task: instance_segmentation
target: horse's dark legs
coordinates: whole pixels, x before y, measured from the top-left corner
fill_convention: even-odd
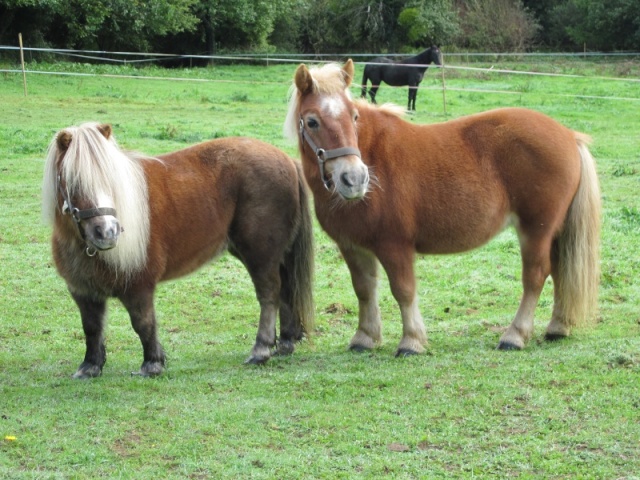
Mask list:
[[[105,312],[106,312],[106,299],[94,299],[78,295],[72,293],[72,297],[78,306],[80,311],[83,328],[85,334],[86,348],[85,358],[72,378],[83,379],[101,376],[103,366],[106,361],[106,349],[103,334]]]
[[[372,349],[382,341],[380,311],[378,306],[377,285],[377,261],[374,255],[370,252],[351,245],[340,245],[340,249],[350,271],[353,287],[359,302],[358,315],[359,319],[358,328],[349,345],[349,349],[356,351],[363,351]]]
[[[416,109],[415,105],[416,101],[418,86],[409,86],[408,93],[408,110],[413,111],[417,110]]]
[[[132,326],[139,337],[143,348],[143,362],[138,373],[143,376],[155,376],[163,373],[165,362],[165,355],[162,347],[158,340],[155,312],[153,303],[154,291],[153,287],[142,289],[133,289],[126,294],[120,297],[120,299],[129,313]]]
[[[373,104],[376,104],[376,96],[379,86],[380,85],[373,85],[372,83],[372,86],[369,92],[370,97]]]
[[[427,337],[422,317],[419,310],[416,289],[416,283],[413,266],[415,253],[412,245],[382,245],[376,252],[380,261],[388,276],[392,293],[399,305],[403,324],[403,334],[395,356],[403,356],[422,353],[427,342]]]

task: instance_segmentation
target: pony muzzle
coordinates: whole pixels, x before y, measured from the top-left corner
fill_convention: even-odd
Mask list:
[[[81,226],[84,236],[86,242],[89,250],[100,251],[104,251],[116,248],[120,234],[124,231],[116,218],[110,215],[105,215],[85,220]]]
[[[368,168],[362,161],[359,156],[353,155],[349,155],[337,158],[328,164],[326,169],[328,178],[333,185],[333,190],[345,200],[350,201],[362,199],[369,190],[370,177]]]

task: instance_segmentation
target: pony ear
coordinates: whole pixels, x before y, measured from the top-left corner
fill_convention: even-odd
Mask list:
[[[97,128],[100,132],[107,140],[111,137],[112,133],[112,129],[111,125],[107,124],[102,124],[97,127]]]
[[[66,131],[60,131],[56,137],[56,142],[59,150],[63,152],[67,150],[70,144],[72,139],[72,135],[70,132]]]
[[[305,64],[300,64],[295,73],[294,80],[296,86],[301,95],[307,94],[312,92],[314,88],[313,79],[308,69]]]
[[[348,87],[351,85],[354,75],[355,71],[354,65],[352,59],[349,58],[344,65],[342,69],[345,83],[345,87],[349,88]]]

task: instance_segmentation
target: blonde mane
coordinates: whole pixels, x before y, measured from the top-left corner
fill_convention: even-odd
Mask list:
[[[145,267],[150,230],[150,221],[147,186],[141,158],[130,156],[121,151],[113,135],[107,140],[99,130],[97,123],[88,123],[77,127],[70,127],[58,133],[49,146],[45,167],[42,194],[42,217],[48,223],[53,225],[56,215],[59,211],[57,187],[59,174],[70,194],[96,200],[100,194],[107,195],[111,198],[120,224],[124,229],[116,248],[108,251],[100,252],[100,258],[121,274],[129,276]],[[58,137],[63,132],[70,134],[71,140],[63,158],[59,162]]]
[[[310,67],[309,71],[313,80],[314,92],[320,94],[332,95],[332,94],[344,92],[349,100],[354,101],[351,93],[344,81],[344,76],[342,68],[338,63],[330,63],[323,66]],[[300,95],[294,82],[289,89],[289,102],[288,109],[283,129],[284,136],[293,143],[297,142],[299,135],[299,121]],[[371,105],[365,100],[354,100],[359,108],[371,108],[386,112],[398,117],[403,117],[405,112],[404,108],[391,103],[386,103],[380,106]]]

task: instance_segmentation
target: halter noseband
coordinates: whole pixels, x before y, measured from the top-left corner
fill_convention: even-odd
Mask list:
[[[313,141],[311,137],[304,128],[304,122],[302,118],[299,119],[299,129],[301,137],[307,142],[316,155],[321,179],[326,189],[330,191],[330,185],[331,181],[326,178],[325,175],[324,165],[326,161],[346,155],[355,155],[361,158],[361,154],[359,149],[354,147],[343,147],[330,150],[326,150],[317,146]]]
[[[70,214],[77,226],[80,235],[83,241],[86,241],[84,230],[81,228],[80,223],[85,220],[95,217],[108,215],[116,217],[116,209],[108,207],[91,208],[81,210],[73,206],[73,205],[66,189],[62,187],[61,175],[58,175],[57,181],[58,189],[64,201],[61,210],[62,214]],[[95,256],[98,251],[94,248],[87,246],[86,250],[86,254],[91,257]]]

